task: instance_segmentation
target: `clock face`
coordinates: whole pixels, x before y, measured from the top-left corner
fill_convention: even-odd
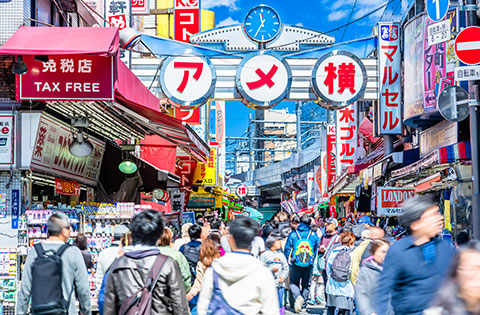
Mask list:
[[[274,9],[265,5],[259,5],[250,10],[245,19],[244,24],[244,30],[248,37],[257,42],[268,42],[272,40],[279,34],[281,27],[280,17]]]

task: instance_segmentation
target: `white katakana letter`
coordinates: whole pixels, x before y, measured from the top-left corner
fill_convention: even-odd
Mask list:
[[[60,68],[62,72],[74,72],[74,63],[73,59],[61,59],[61,64]]]
[[[79,61],[79,68],[78,72],[81,73],[91,73],[92,60],[84,59],[80,60]]]
[[[43,64],[43,68],[42,72],[56,72],[56,64],[54,60],[53,59],[49,59],[48,62],[44,62]]]

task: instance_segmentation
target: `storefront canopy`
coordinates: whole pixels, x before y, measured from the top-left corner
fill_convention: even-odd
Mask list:
[[[70,27],[33,27],[21,26],[0,49],[0,55],[88,55],[111,56],[116,56],[119,49],[119,34],[117,28]]]

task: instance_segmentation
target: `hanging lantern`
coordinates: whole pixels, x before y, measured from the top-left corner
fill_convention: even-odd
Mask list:
[[[170,198],[170,193],[163,189],[157,188],[153,190],[152,194],[153,198],[157,200],[159,202],[168,202]]]

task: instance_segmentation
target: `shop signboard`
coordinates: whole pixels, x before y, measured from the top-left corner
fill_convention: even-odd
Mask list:
[[[328,189],[332,183],[336,180],[336,173],[337,175],[336,166],[336,125],[327,125],[327,160],[326,158],[327,164],[326,168],[327,180],[327,186],[324,190],[328,193]]]
[[[328,197],[327,172],[327,155],[330,154],[322,150],[321,155],[321,179],[320,184],[321,188],[320,192],[322,197]]]
[[[216,180],[216,165],[217,165],[216,161],[217,157],[216,156],[216,152],[215,148],[210,148],[210,155],[209,159],[206,163],[198,162],[196,167],[194,176],[193,181],[193,185],[206,186],[215,186],[217,181]]]
[[[182,215],[182,224],[186,224],[189,223],[194,224],[196,223],[195,216],[195,212],[193,211],[189,211],[187,212],[183,212]]]
[[[401,75],[400,25],[399,23],[393,22],[380,22],[378,25],[378,38],[379,42],[378,49],[378,60],[379,64],[378,68],[379,76],[379,108],[377,120],[378,124],[377,134],[382,135],[398,135],[402,134],[402,112],[401,102],[402,98]]]
[[[17,85],[16,92],[17,100],[103,100],[105,101],[114,99],[114,78],[113,74],[114,64],[113,57],[106,57],[91,55],[58,55],[50,56],[48,62],[35,61],[34,56],[24,56],[23,59],[29,70],[25,75],[17,75]]]
[[[237,186],[236,191],[237,196],[240,196],[238,197],[243,198],[247,196],[248,194],[248,187],[246,185],[240,184],[242,185]]]
[[[13,229],[17,229],[19,228],[19,224],[20,206],[20,190],[18,189],[12,189],[11,213],[11,228]]]
[[[198,33],[200,30],[200,0],[175,0],[174,13],[174,36],[175,40],[186,42],[188,43],[191,35]]]
[[[214,197],[196,196],[191,196],[188,202],[188,208],[214,208],[215,206],[215,199]]]
[[[438,150],[435,150],[419,161],[418,161],[400,169],[392,171],[392,178],[396,178],[405,176],[416,173],[417,172],[422,169],[438,163],[439,159],[439,157]]]
[[[355,102],[349,106],[337,111],[336,138],[336,162],[337,178],[342,173],[345,168],[353,164],[357,159],[356,151],[357,151],[357,141],[358,136],[357,123],[358,122],[357,103]]]
[[[316,63],[313,69],[312,82],[313,90],[316,96],[334,109],[342,108],[349,105],[359,99],[363,94],[365,90],[367,81],[367,76],[365,67],[359,58],[349,52],[338,50],[327,54],[320,58]]]
[[[199,109],[190,109],[180,108],[176,107],[174,110],[174,117],[181,120],[183,122],[187,123],[191,125],[200,124],[200,113]]]
[[[458,142],[458,123],[445,120],[426,130],[420,133],[419,145],[420,147],[420,157],[422,158],[430,153],[435,150],[446,146],[454,144]]]
[[[149,15],[150,13],[150,1],[148,0],[132,0],[132,5],[131,3],[132,9],[132,15]]]
[[[404,94],[404,120],[408,119],[423,113],[424,79],[423,59],[424,51],[424,35],[423,28],[425,15],[420,15],[406,24],[403,31],[404,39],[404,79],[403,77],[404,90],[409,92]]]
[[[95,138],[90,136],[89,139],[93,146],[93,151],[88,157],[77,157],[72,155],[69,151],[69,146],[72,141],[72,136],[71,127],[48,115],[42,114],[39,124],[35,140],[31,164],[32,169],[67,178],[92,186],[96,186],[97,184],[105,148],[105,143]]]
[[[451,30],[450,26],[451,22],[450,19],[446,19],[446,20],[436,23],[428,25],[427,30],[427,36],[426,36],[429,46],[434,45],[445,42],[449,40],[450,40],[451,34]]]
[[[7,216],[7,195],[5,194],[0,194],[0,218],[6,218]]]
[[[55,177],[55,182],[56,190],[57,194],[67,195],[74,196],[80,196],[80,188],[81,188],[80,184],[74,181],[67,180],[56,178]]]
[[[15,154],[16,142],[13,137],[15,132],[14,117],[14,115],[5,113],[0,113],[0,168],[10,168],[11,166],[15,167]]]
[[[177,159],[177,166],[175,170],[175,174],[180,177],[181,185],[183,187],[190,187],[193,185],[194,175],[196,171],[196,168],[198,163],[190,157],[186,156],[178,156]]]
[[[411,198],[415,195],[415,189],[413,188],[386,187],[377,187],[377,216],[400,216],[403,212],[402,206],[404,202]]]
[[[116,27],[121,30],[127,27],[130,27],[131,12],[131,8],[130,1],[126,0],[105,0],[105,20],[108,22],[104,26]],[[141,1],[143,0],[136,0]]]

